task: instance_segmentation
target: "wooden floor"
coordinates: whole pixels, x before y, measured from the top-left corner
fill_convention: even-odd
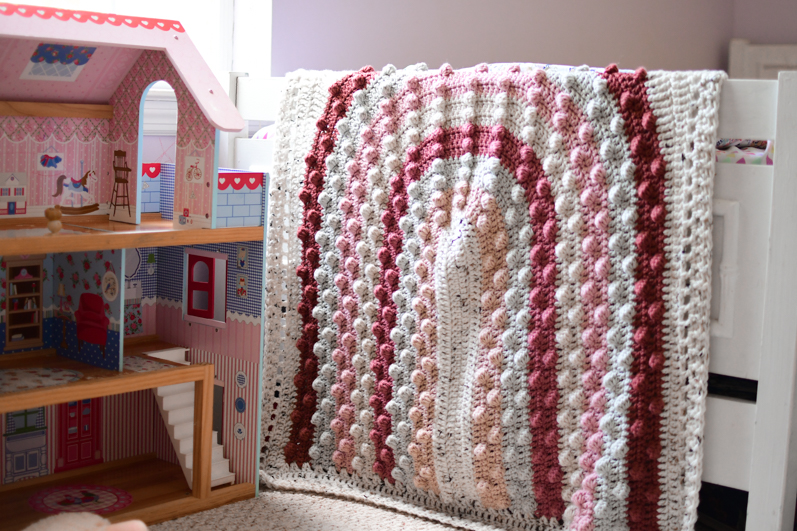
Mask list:
[[[47,516],[47,514],[34,511],[28,503],[29,498],[37,492],[52,487],[63,485],[83,484],[102,485],[121,489],[132,495],[133,500],[130,505],[113,513],[102,514],[105,518],[124,519],[125,514],[137,513],[164,503],[180,500],[190,496],[190,491],[180,466],[157,459],[153,454],[97,465],[76,470],[6,485],[0,488],[0,531],[13,531],[22,529],[28,525]]]
[[[0,248],[4,256],[39,253],[72,252],[141,247],[152,247],[263,240],[264,230],[262,226],[212,229],[174,230],[172,220],[161,219],[160,214],[142,214],[140,225],[110,221],[107,215],[65,216],[61,219],[63,228],[58,234],[51,234],[46,227],[46,219],[42,218],[0,219]]]

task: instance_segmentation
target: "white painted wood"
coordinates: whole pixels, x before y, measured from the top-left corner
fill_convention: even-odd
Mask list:
[[[273,139],[262,140],[262,139],[235,138],[235,167],[239,169],[268,172],[272,170],[273,150],[274,143]]]
[[[283,77],[243,77],[238,79],[237,105],[239,112],[245,120],[275,121],[278,114],[280,97],[281,93],[287,85],[287,80]]]
[[[778,80],[778,73],[782,71],[797,70],[797,45],[771,45],[751,44],[747,41],[742,39],[733,39],[730,44],[729,54],[730,58],[729,73],[732,78],[763,79]]]
[[[702,480],[707,482],[749,491],[750,470],[749,463],[751,462],[756,404],[739,400],[709,396],[706,405],[706,422],[704,430],[704,454]]]
[[[738,243],[738,274],[732,302],[735,309],[733,317],[733,333],[731,337],[720,337],[714,334],[713,326],[709,372],[754,380],[758,378],[764,315],[764,291],[766,278],[772,192],[773,166],[753,166],[733,164],[717,164],[714,200],[737,202],[739,206]],[[717,240],[723,227],[715,216],[715,240],[712,293],[712,317],[717,317],[717,310],[729,295],[721,292],[720,284],[720,262],[724,259],[725,249],[722,241]]]
[[[143,352],[143,354],[156,358],[183,364],[187,364],[185,358],[187,351],[187,349],[180,347],[172,348]]]
[[[777,91],[777,82],[765,80],[737,80],[733,79],[727,81],[723,84],[720,99],[718,138],[748,138],[766,140],[773,139],[775,135]]]
[[[714,199],[713,204],[713,214],[716,218],[721,218],[723,223],[722,254],[718,259],[715,254],[714,260],[718,262],[719,270],[718,278],[720,289],[714,293],[718,299],[718,308],[717,317],[711,321],[711,335],[718,337],[733,338],[733,332],[736,285],[738,273],[739,207],[739,202],[720,199]]]
[[[239,168],[235,164],[234,160],[235,156],[235,138],[247,138],[249,133],[248,122],[241,131],[235,132],[219,132],[219,168]],[[246,72],[241,72],[234,71],[229,72],[228,83],[228,93],[233,102],[237,105],[237,91],[238,79],[249,76]],[[236,12],[238,6],[236,4]]]
[[[797,468],[793,414],[794,414],[797,331],[797,216],[797,150],[781,148],[775,151],[768,275],[765,292],[764,323],[749,492],[747,530],[789,530],[793,528],[797,485]],[[797,72],[782,72],[779,76],[776,132],[775,139],[778,146],[797,146]]]

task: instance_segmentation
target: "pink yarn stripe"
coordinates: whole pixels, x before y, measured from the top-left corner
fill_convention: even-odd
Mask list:
[[[416,350],[416,368],[410,377],[416,388],[414,403],[408,414],[415,428],[412,435],[412,441],[408,446],[408,451],[413,458],[416,475],[413,482],[417,488],[440,494],[440,489],[437,481],[432,436],[434,431],[435,405],[437,394],[438,372],[437,345],[437,320],[435,287],[435,254],[423,254],[416,264],[416,272],[421,280],[417,296],[411,302],[415,318],[415,328],[417,332],[409,339]],[[422,223],[418,228],[417,232],[424,245],[428,245],[433,249],[437,249],[441,230],[437,224]]]
[[[582,241],[582,256],[585,266],[586,278],[581,290],[585,325],[581,336],[585,351],[585,362],[582,380],[586,408],[579,421],[584,434],[584,451],[579,460],[579,465],[583,473],[580,489],[572,497],[577,508],[573,526],[580,531],[591,531],[594,527],[594,508],[597,479],[594,466],[603,449],[603,435],[598,423],[605,413],[606,398],[602,383],[608,361],[606,337],[610,312],[608,294],[610,263],[607,232],[611,223],[604,170],[593,135],[593,127],[572,99],[544,76],[539,76],[542,87],[530,92],[531,100],[542,102],[553,111],[552,125],[562,135],[565,145],[570,146],[570,160],[585,220],[585,236]]]
[[[346,195],[339,205],[343,218],[342,231],[334,243],[341,255],[341,268],[333,280],[338,290],[338,309],[332,317],[338,326],[337,347],[333,352],[332,357],[338,367],[336,382],[331,388],[331,392],[336,399],[336,415],[331,421],[330,426],[336,436],[336,449],[331,457],[338,468],[346,468],[353,474],[352,460],[356,454],[356,443],[349,430],[356,419],[356,408],[351,399],[351,392],[357,388],[357,372],[352,362],[361,339],[354,325],[354,320],[358,318],[359,296],[353,291],[353,284],[359,278],[360,266],[360,258],[356,251],[356,245],[361,241],[364,223],[359,213],[365,197],[367,183],[358,165],[349,165],[347,169],[350,184],[345,187]]]
[[[474,475],[477,491],[484,506],[493,509],[507,509],[511,504],[506,485],[502,455],[502,433],[501,414],[502,410],[501,375],[504,355],[501,336],[506,327],[507,312],[504,297],[509,276],[506,258],[509,239],[503,215],[494,197],[481,190],[472,189],[465,183],[460,183],[454,201],[456,207],[468,206],[467,215],[478,229],[482,267],[481,331],[479,336],[480,352],[475,375],[477,384],[473,392],[472,424],[474,449]]]

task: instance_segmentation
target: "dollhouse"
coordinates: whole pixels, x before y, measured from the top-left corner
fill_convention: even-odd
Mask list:
[[[140,518],[151,524],[256,495],[262,339],[264,226],[268,174],[218,169],[219,131],[239,131],[245,124],[179,22],[0,3],[0,415],[0,509],[4,515],[0,529],[19,529],[53,511],[93,510],[112,520]],[[173,88],[178,108],[173,164],[144,159],[142,117],[147,90],[161,80]],[[53,235],[47,230],[43,211],[54,204],[61,206],[63,230]]]

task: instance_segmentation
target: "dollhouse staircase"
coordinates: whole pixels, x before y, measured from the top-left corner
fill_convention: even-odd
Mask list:
[[[194,428],[194,383],[190,382],[155,388],[153,391],[174,448],[188,484],[192,484]],[[224,449],[217,441],[217,432],[213,431],[212,444],[211,487],[234,483],[235,475],[230,471],[229,459],[224,458]],[[152,352],[147,352],[149,356],[187,365],[189,364],[185,359],[185,349],[179,348]]]

